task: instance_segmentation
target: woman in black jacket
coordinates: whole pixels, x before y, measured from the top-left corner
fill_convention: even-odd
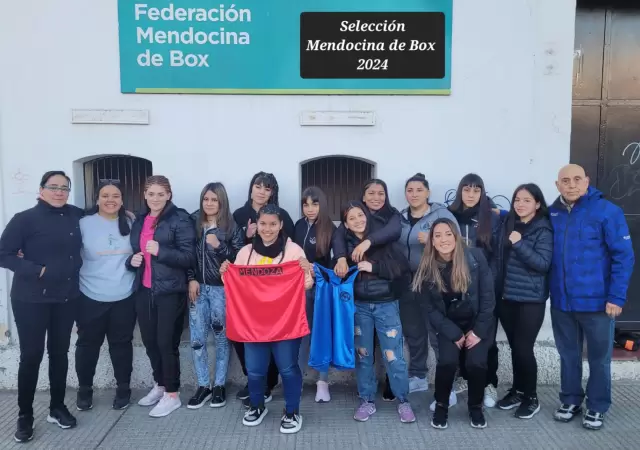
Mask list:
[[[413,289],[425,303],[430,322],[438,338],[438,358],[435,381],[435,410],[431,423],[434,428],[445,429],[448,425],[449,396],[459,364],[463,361],[465,365],[469,384],[468,403],[471,426],[475,428],[486,428],[486,421],[483,411],[483,399],[487,367],[488,351],[493,343],[495,323],[494,312],[495,302],[493,277],[483,252],[478,249],[466,247],[454,222],[442,217],[434,222],[417,272],[413,281]]]
[[[9,221],[0,238],[0,267],[11,270],[14,274],[10,295],[13,314],[16,323],[20,345],[20,361],[18,373],[18,397],[19,415],[15,437],[16,442],[27,442],[33,438],[33,402],[46,340],[49,359],[50,409],[47,421],[65,429],[75,427],[77,422],[64,404],[68,367],[68,354],[77,301],[80,297],[79,284],[79,273],[82,263],[81,256],[82,238],[78,222],[83,215],[82,210],[67,203],[71,184],[69,177],[63,171],[51,171],[44,174],[40,182],[38,205],[17,214]]]
[[[180,376],[179,347],[188,290],[187,271],[195,264],[195,230],[188,212],[175,206],[171,201],[172,193],[169,181],[166,177],[157,175],[148,178],[144,190],[147,209],[133,224],[131,232],[131,245],[134,253],[127,262],[127,267],[136,272],[136,311],[142,339],[152,367],[155,384],[149,393],[137,403],[142,406],[156,405],[148,414],[153,417],[164,417],[182,406],[179,396]]]
[[[359,396],[362,401],[354,416],[356,421],[366,421],[376,412],[375,399],[377,387],[374,368],[374,335],[377,335],[383,351],[385,367],[388,374],[394,398],[399,398],[398,413],[402,423],[411,423],[416,419],[408,400],[409,386],[407,366],[403,353],[403,335],[399,312],[399,297],[409,282],[411,275],[409,264],[395,241],[389,244],[373,246],[358,262],[350,256],[348,262],[350,266],[357,266],[359,272],[354,282],[355,323],[356,375]],[[360,202],[350,202],[341,212],[342,222],[346,230],[345,246],[349,255],[368,238],[372,220],[366,206]]]
[[[402,217],[398,210],[390,204],[387,185],[382,179],[371,179],[365,183],[362,193],[362,201],[366,207],[370,219],[369,223],[370,229],[366,239],[361,242],[356,248],[348,250],[345,243],[346,231],[345,225],[341,224],[333,234],[332,243],[333,259],[335,263],[334,272],[342,278],[346,275],[348,268],[348,259],[359,263],[363,258],[366,252],[373,246],[382,246],[395,242],[400,238],[402,231]],[[383,397],[384,401],[394,401],[395,397],[392,391],[388,376],[386,376]]]
[[[326,268],[331,268],[331,239],[336,228],[330,217],[326,195],[319,187],[311,186],[302,191],[301,202],[303,217],[295,223],[293,241],[303,249],[308,261],[312,264],[318,264]],[[328,381],[328,365],[325,370],[319,369],[315,401],[321,403],[330,401],[330,395]],[[310,329],[313,323],[315,300],[315,283],[314,287],[306,291],[306,310]],[[315,270],[310,272],[315,275]],[[301,358],[304,353],[301,351]]]
[[[481,177],[472,173],[464,176],[458,186],[454,202],[449,208],[457,220],[462,237],[467,246],[481,249],[488,263],[491,267],[495,251],[496,241],[502,219],[500,213],[493,209],[492,201],[488,196],[484,182]],[[498,379],[497,374],[499,362],[498,348],[495,340],[497,332],[497,321],[499,314],[499,304],[494,311],[496,326],[493,336],[493,344],[489,351],[487,376],[485,393],[483,402],[486,407],[496,407],[497,393]],[[468,378],[463,366],[460,373],[464,379]],[[458,387],[457,392],[465,388]]]
[[[260,171],[253,176],[250,183],[247,202],[233,213],[234,222],[243,228],[245,245],[252,243],[257,230],[258,211],[267,204],[273,204],[279,207],[283,225],[283,232],[286,237],[292,238],[294,234],[294,224],[288,212],[279,206],[279,186],[277,180],[273,174]],[[265,403],[272,400],[271,392],[278,383],[279,374],[275,360],[272,354],[267,377],[267,386],[265,394]],[[244,343],[232,342],[241,365],[244,375],[247,376],[247,371],[245,361]],[[245,407],[250,408],[248,384],[236,394],[237,398],[242,400]]]
[[[244,246],[244,232],[234,221],[230,211],[227,191],[222,183],[216,182],[205,185],[200,196],[200,209],[191,215],[197,236],[196,249],[196,265],[188,271],[190,308],[189,309],[189,325],[194,364],[199,387],[186,406],[190,409],[197,409],[203,406],[205,402],[211,398],[210,407],[222,407],[226,405],[226,391],[225,387],[229,360],[229,342],[226,335],[226,306],[225,293],[220,271],[220,267],[224,261],[234,262],[238,251]],[[215,380],[212,388],[210,381],[207,346],[208,329],[213,329],[216,347]]]
[[[553,230],[550,222],[548,209],[542,192],[536,184],[523,184],[515,190],[512,201],[512,206],[501,232],[497,247],[497,256],[494,260],[502,293],[500,312],[500,320],[511,348],[514,386],[502,400],[498,401],[498,407],[505,410],[516,408],[515,417],[523,419],[529,419],[539,412],[540,408],[536,393],[537,377],[537,364],[534,352],[534,346],[545,316],[546,304],[549,294],[548,273],[551,265],[553,249]]]

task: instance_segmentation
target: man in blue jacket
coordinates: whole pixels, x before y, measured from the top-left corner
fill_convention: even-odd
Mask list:
[[[604,416],[611,404],[611,361],[615,319],[621,312],[626,300],[627,291],[634,265],[634,255],[629,231],[622,209],[605,199],[602,193],[589,185],[589,179],[581,166],[571,164],[561,169],[556,184],[561,195],[550,208],[551,221],[554,229],[554,250],[550,276],[551,317],[555,341],[561,360],[561,385],[560,400],[562,404],[555,412],[554,419],[567,423],[580,413],[585,394],[582,385],[583,342],[586,337],[590,374],[586,394],[587,410],[583,418],[583,428],[598,430],[603,426]]]

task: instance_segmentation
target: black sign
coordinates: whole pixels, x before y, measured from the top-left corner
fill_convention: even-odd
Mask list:
[[[391,79],[440,79],[445,77],[445,14],[438,12],[303,12],[300,19],[300,76],[305,79],[353,79],[357,78],[368,79],[386,78]]]

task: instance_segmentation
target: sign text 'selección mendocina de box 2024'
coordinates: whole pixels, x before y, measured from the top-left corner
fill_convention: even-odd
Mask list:
[[[227,3],[209,0],[118,0],[121,86],[122,93],[264,94],[350,94],[449,95],[451,87],[452,0],[244,0]]]

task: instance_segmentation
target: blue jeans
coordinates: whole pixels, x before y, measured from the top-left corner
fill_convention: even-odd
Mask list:
[[[562,404],[581,405],[585,397],[585,393],[582,386],[583,344],[585,337],[587,344],[587,356],[590,373],[586,393],[587,400],[586,405],[588,409],[600,413],[606,413],[611,405],[611,363],[615,322],[603,312],[594,313],[590,312],[565,312],[551,307],[552,326],[556,345],[561,361],[561,391],[559,396]]]
[[[399,301],[369,303],[361,301],[355,301],[355,345],[358,356],[356,360],[356,375],[359,395],[363,400],[371,402],[375,400],[377,389],[377,381],[374,368],[374,332],[377,333],[387,374],[389,378],[392,391],[401,403],[407,400],[409,385],[407,367],[403,352],[404,348],[403,334],[399,312]]]
[[[224,386],[226,382],[230,352],[230,347],[226,335],[226,305],[224,287],[200,284],[200,294],[195,303],[190,305],[189,312],[189,318],[190,336],[195,370],[199,386],[210,387],[210,378],[207,347],[207,340],[209,329],[213,329],[216,347],[215,381],[214,386]]]
[[[302,389],[302,375],[298,361],[301,338],[289,340],[261,343],[245,343],[245,362],[248,374],[248,383],[251,406],[256,407],[264,405],[264,395],[267,387],[266,382],[268,369],[272,352],[282,380],[286,413],[299,412]]]

